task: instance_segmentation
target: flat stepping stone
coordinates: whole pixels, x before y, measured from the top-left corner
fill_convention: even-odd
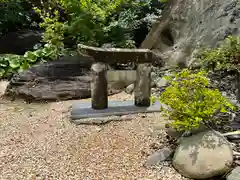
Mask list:
[[[108,123],[112,121],[128,121],[134,119],[134,115],[125,115],[121,116],[109,116],[105,117],[89,118],[85,118],[72,120],[73,123],[79,125],[83,124],[88,125],[103,125]]]
[[[91,102],[79,102],[75,104],[72,105],[71,116],[72,121],[81,119],[90,118],[99,118],[111,116],[119,116],[131,114],[143,113],[160,112],[161,104],[161,103],[157,101],[152,105],[148,107],[139,107],[134,105],[134,101],[132,100],[128,100],[130,101],[109,101],[108,104],[108,108],[106,109],[100,110],[96,110],[91,108]]]

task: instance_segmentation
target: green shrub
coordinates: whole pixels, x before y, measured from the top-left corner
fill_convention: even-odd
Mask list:
[[[40,20],[32,10],[31,4],[27,2],[24,0],[5,0],[7,1],[0,0],[0,36],[3,34],[7,33],[9,31],[15,31],[19,29],[26,28],[34,28],[38,27],[36,20]]]
[[[214,70],[230,70],[239,71],[240,69],[240,37],[237,37],[229,36],[221,45],[220,47],[213,49],[204,49],[197,53],[196,57],[202,64],[204,68]]]
[[[115,47],[126,47],[133,48],[141,42],[146,30],[147,32],[146,24],[151,25],[151,23],[159,18],[161,12],[158,8],[162,9],[166,3],[166,1],[152,0],[141,1],[131,0],[118,0],[114,1],[110,0],[63,0],[43,1],[21,0],[0,0],[0,33],[6,30],[8,25],[17,29],[24,27],[39,27],[39,15],[43,21],[40,25],[45,31],[43,39],[45,43],[51,43],[61,48],[62,48],[64,43],[66,47],[71,47],[75,48],[77,43],[82,43],[94,46],[101,46],[106,43],[110,43]],[[139,42],[135,42],[136,39]]]
[[[124,36],[126,32],[126,26],[128,28],[129,23],[128,19],[121,15],[120,14],[120,18],[124,19],[119,23],[115,20],[116,18],[113,13],[120,12],[118,9],[123,5],[128,5],[134,1],[128,0],[119,0],[115,1],[105,0],[92,1],[84,0],[81,1],[77,0],[57,0],[56,2],[68,15],[68,20],[64,22],[60,22],[59,11],[52,12],[54,5],[48,9],[38,9],[37,11],[41,16],[44,22],[40,25],[45,29],[44,41],[47,42],[54,41],[54,43],[60,45],[63,39],[63,34],[70,41],[74,42],[73,45],[79,43],[84,43],[88,45],[96,46],[100,46],[105,43],[107,39],[111,41],[118,41],[112,43],[126,44],[122,42],[125,41]],[[133,20],[135,18],[130,11],[128,16],[132,16],[131,19],[131,23],[134,24]],[[120,23],[124,22],[125,27]]]
[[[45,30],[42,41],[59,51],[63,51],[64,49],[64,44],[63,42],[64,38],[64,34],[65,28],[64,23],[60,22],[59,21],[60,15],[58,11],[56,9],[53,13],[53,14],[48,12],[43,9],[44,10],[41,10],[35,7],[34,9],[40,16],[43,20],[44,21],[39,24],[41,28],[45,29]]]
[[[169,81],[171,85],[163,92],[159,98],[161,102],[167,105],[170,109],[161,109],[165,114],[169,115],[170,119],[173,120],[172,125],[175,128],[180,131],[184,129],[184,131],[193,129],[199,127],[200,123],[204,123],[210,125],[215,121],[213,117],[217,111],[226,112],[227,108],[234,109],[234,108],[230,103],[217,89],[215,90],[208,88],[209,82],[204,71],[193,73],[189,69],[185,69],[180,72],[175,74],[172,76],[164,77]],[[155,101],[156,97],[153,97],[153,101]]]
[[[45,30],[45,42],[52,41],[53,38],[56,44],[56,40],[60,41],[64,38],[65,42],[71,42],[69,46],[76,46],[76,44],[81,43],[92,46],[101,46],[106,43],[110,43],[116,47],[128,47],[133,48],[135,47],[134,32],[143,23],[144,23],[142,15],[145,7],[150,7],[146,9],[151,10],[150,5],[151,0],[144,1],[126,0],[97,0],[99,1],[91,0],[56,0],[48,7],[43,9],[43,8],[37,10],[43,20],[42,26]],[[65,12],[66,16],[65,21],[60,21],[59,12],[55,9],[56,5]],[[151,11],[154,12],[155,8]]]

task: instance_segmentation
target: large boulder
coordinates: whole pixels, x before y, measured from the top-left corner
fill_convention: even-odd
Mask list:
[[[20,73],[14,75],[11,80],[7,88],[5,95],[11,97],[16,98],[20,98],[24,99],[28,101],[54,101],[74,99],[87,98],[91,97],[90,80],[91,82],[91,72],[90,70],[93,60],[89,58],[82,56],[76,57],[63,57],[57,60],[51,61],[46,63],[42,63],[35,65],[29,69]],[[109,84],[109,94],[111,94],[119,92],[121,88],[118,84]],[[125,84],[121,84],[122,88],[124,88]]]
[[[233,152],[230,145],[228,141],[217,132],[213,131],[207,131],[182,139],[175,152],[173,159],[173,165],[177,171],[186,177],[194,179],[205,179],[214,177],[220,175],[222,175],[227,172],[230,168],[233,162]]]
[[[21,31],[14,32],[10,32],[8,33],[4,36],[0,38],[0,54],[15,54],[22,55],[27,51],[33,50],[35,44],[40,43],[42,38],[42,33],[41,31],[33,30],[19,30]]]
[[[162,58],[171,65],[178,65],[187,66],[191,64],[193,55],[197,50],[199,46],[215,47],[230,34],[238,36],[240,35],[240,0],[203,0],[199,1],[185,0],[168,0],[168,6],[164,9],[161,20],[154,25],[144,41],[141,45],[141,48],[148,48],[162,55]]]

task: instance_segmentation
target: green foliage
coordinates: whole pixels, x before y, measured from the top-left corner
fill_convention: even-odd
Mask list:
[[[63,44],[64,36],[64,27],[65,29],[64,23],[60,22],[59,21],[60,16],[58,11],[56,9],[52,14],[48,12],[47,13],[44,9],[42,10],[41,10],[35,7],[34,9],[40,16],[43,20],[44,21],[40,23],[40,27],[45,29],[45,32],[43,36],[43,42],[52,46],[54,46],[60,51],[64,49],[64,42]]]
[[[139,15],[142,15],[142,11],[144,7],[149,7],[150,0],[145,1],[127,0],[114,0],[116,1],[108,0],[80,0],[57,0],[48,8],[42,9],[38,9],[37,11],[41,16],[44,22],[40,25],[45,28],[45,42],[54,41],[56,45],[56,39],[60,42],[64,38],[67,42],[71,41],[73,45],[80,43],[93,46],[101,46],[105,43],[112,43],[116,47],[135,47],[135,44],[133,35],[133,31],[139,27],[144,21]],[[66,13],[66,21],[62,22],[60,20],[59,11],[53,10],[56,5],[60,6],[62,10]]]
[[[10,74],[27,69],[32,65],[38,62],[44,62],[46,61],[55,59],[60,55],[58,49],[57,50],[55,46],[47,45],[34,51],[30,51],[26,52],[22,57],[22,55],[18,55],[8,54],[0,56],[0,78],[6,77]]]
[[[164,113],[170,116],[170,119],[173,120],[172,125],[175,128],[180,131],[183,130],[190,130],[199,127],[200,123],[204,123],[211,124],[214,120],[213,115],[218,111],[222,112],[226,112],[228,108],[235,109],[230,103],[217,89],[215,90],[208,88],[209,82],[204,71],[193,73],[189,69],[185,69],[178,73],[177,73],[172,76],[164,77],[169,81],[171,85],[163,92],[159,98],[161,102],[167,105],[170,109],[162,109]],[[153,96],[153,102],[155,99]]]
[[[195,57],[201,61],[205,69],[219,70],[235,70],[239,71],[240,69],[240,37],[237,37],[229,36],[223,43],[220,47],[213,49],[204,49],[197,54]]]
[[[164,0],[146,0],[142,1],[130,0],[114,0],[116,1],[108,0],[58,0],[48,1],[16,0],[0,0],[0,32],[6,31],[8,25],[17,29],[24,27],[29,27],[33,26],[38,28],[39,24],[34,21],[36,11],[43,21],[39,26],[45,30],[45,33],[43,39],[45,43],[55,45],[60,48],[63,48],[63,43],[66,46],[75,48],[77,43],[82,43],[94,46],[100,46],[106,43],[110,43],[116,47],[127,47],[134,48],[135,44],[136,34],[134,34],[134,30],[145,27],[143,25],[147,21],[152,22],[151,18],[156,19],[160,15],[158,10],[151,6],[163,8],[162,4],[168,2]]]
[[[147,21],[152,21],[143,12],[150,13],[157,11],[151,8],[151,2],[155,5],[159,3],[158,0],[148,0],[144,1],[128,0],[72,0],[35,1],[29,0],[0,0],[0,36],[2,32],[6,33],[10,30],[17,30],[26,27],[35,27],[44,29],[43,41],[46,46],[32,51],[26,52],[24,56],[12,55],[11,54],[0,56],[0,78],[12,73],[23,70],[40,61],[51,60],[68,52],[67,48],[76,49],[77,43],[82,43],[93,46],[101,46],[106,43],[110,43],[114,47],[122,47],[135,48],[134,31]],[[33,14],[37,15],[42,21],[38,24],[34,21]],[[158,12],[155,18],[160,16],[159,10]]]
[[[33,19],[34,17],[34,13],[35,12],[31,11],[31,5],[23,0],[8,0],[6,1],[0,1],[0,35],[9,31],[14,31],[21,28],[30,27],[35,27],[39,26],[37,24]]]

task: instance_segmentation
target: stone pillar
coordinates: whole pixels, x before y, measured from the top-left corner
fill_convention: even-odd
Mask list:
[[[108,91],[107,72],[107,65],[103,63],[97,62],[99,63],[94,63],[91,68],[92,72],[91,91],[92,104],[92,108],[97,110],[104,109],[108,108]]]
[[[150,106],[151,87],[151,64],[147,63],[137,64],[136,76],[135,89],[134,95],[135,101],[135,105],[137,106],[141,106],[146,107]]]

